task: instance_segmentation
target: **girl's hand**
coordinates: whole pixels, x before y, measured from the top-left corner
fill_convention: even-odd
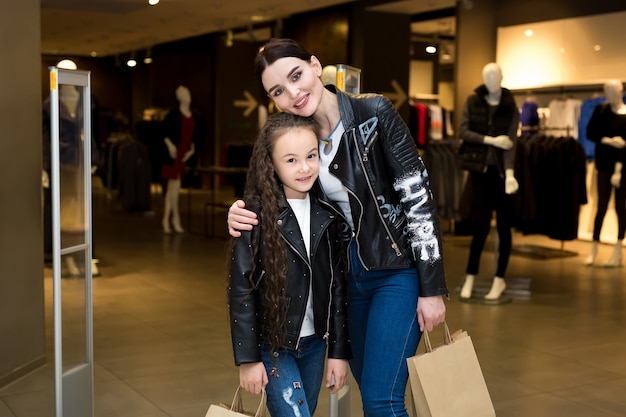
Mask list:
[[[259,395],[262,389],[268,384],[268,379],[266,370],[262,362],[257,362],[253,363],[249,363],[240,365],[240,386],[248,392]]]

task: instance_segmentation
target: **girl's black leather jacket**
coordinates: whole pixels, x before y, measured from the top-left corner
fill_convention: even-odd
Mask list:
[[[284,347],[297,349],[300,330],[305,314],[310,282],[312,281],[314,320],[316,336],[327,341],[329,358],[351,359],[351,352],[348,331],[346,271],[339,230],[342,223],[341,216],[327,203],[319,201],[311,192],[311,231],[310,258],[306,256],[306,250],[296,217],[286,200],[278,220],[282,235],[287,246],[287,296],[285,302],[288,306]],[[252,241],[263,242],[263,219],[259,218],[259,226],[250,231],[242,231],[242,237],[233,239],[229,278],[229,298],[230,320],[234,357],[236,365],[261,361],[260,344],[269,342],[266,337],[268,328],[263,306],[264,272],[262,267],[257,269],[260,273],[250,276],[253,262],[261,262],[267,256],[262,245],[258,259],[253,259]]]
[[[343,124],[345,131],[336,155],[329,167],[330,173],[338,178],[347,189],[354,223],[354,238],[357,244],[360,261],[366,270],[378,270],[415,267],[418,271],[420,296],[448,295],[444,273],[442,253],[443,249],[435,203],[430,188],[428,174],[408,128],[387,97],[377,94],[364,94],[354,95],[340,91],[331,85],[325,87],[336,94]]]

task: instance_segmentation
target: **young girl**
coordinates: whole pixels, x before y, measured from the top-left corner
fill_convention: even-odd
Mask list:
[[[326,385],[333,394],[347,382],[348,368],[347,361],[351,355],[348,333],[346,283],[340,217],[329,204],[319,200],[311,189],[317,180],[319,168],[318,141],[318,124],[312,119],[280,113],[270,117],[260,133],[252,152],[244,195],[249,207],[257,213],[259,224],[253,231],[243,232],[241,238],[233,239],[229,279],[229,302],[232,339],[235,362],[240,368],[240,386],[250,392],[258,393],[266,387],[268,408],[272,417],[311,416],[315,410],[324,372],[324,359],[328,346],[328,363]]]
[[[260,84],[276,105],[285,112],[313,118],[321,125],[320,154],[321,158],[320,183],[325,195],[340,207],[353,232],[349,248],[349,295],[350,341],[354,357],[350,362],[352,374],[359,385],[364,413],[368,417],[408,416],[404,402],[408,373],[406,358],[415,355],[422,329],[430,330],[445,319],[445,306],[442,296],[447,294],[438,219],[427,173],[408,128],[387,97],[377,94],[351,95],[321,82],[322,66],[319,60],[292,39],[272,39],[259,52],[255,60],[255,71]],[[229,210],[228,222],[230,234],[237,237],[240,231],[254,229],[255,213],[243,209],[249,202],[245,199],[234,203]]]

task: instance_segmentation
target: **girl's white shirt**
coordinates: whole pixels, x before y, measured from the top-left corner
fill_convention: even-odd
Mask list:
[[[310,214],[311,210],[309,193],[307,193],[305,199],[287,199],[288,203],[294,213],[299,225],[306,250],[307,256],[310,260]],[[315,334],[313,307],[312,281],[310,279],[309,284],[309,296],[308,296],[305,316],[300,331],[300,338]]]

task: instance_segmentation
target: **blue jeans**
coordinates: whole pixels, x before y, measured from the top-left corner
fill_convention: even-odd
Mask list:
[[[275,358],[271,357],[269,345],[263,345],[261,349],[261,357],[266,369],[269,381],[266,387],[268,409],[272,417],[308,417],[312,416],[316,408],[323,377],[326,349],[326,341],[319,339],[314,335],[301,339],[297,350],[291,349],[282,349],[277,352]]]
[[[419,285],[416,268],[378,271],[367,271],[363,269],[356,254],[356,246],[354,242],[350,245],[349,304],[350,330],[353,358],[350,363],[352,373],[360,389],[365,417],[377,417],[408,416],[404,401],[408,375],[406,359],[415,354],[421,335],[418,324],[416,311],[419,292]]]

